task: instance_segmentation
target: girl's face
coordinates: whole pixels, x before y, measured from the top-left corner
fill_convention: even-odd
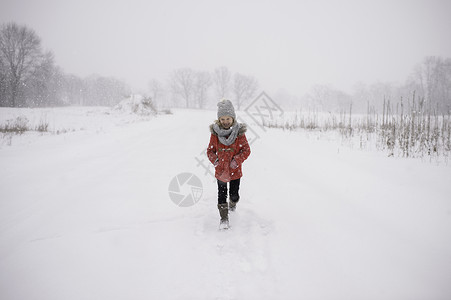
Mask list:
[[[233,122],[233,118],[229,116],[224,116],[219,118],[220,124],[226,129],[230,128],[232,126]]]

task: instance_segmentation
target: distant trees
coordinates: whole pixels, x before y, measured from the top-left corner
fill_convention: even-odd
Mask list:
[[[248,100],[255,96],[258,86],[258,82],[256,78],[238,73],[233,73],[225,66],[214,68],[213,72],[203,71],[197,71],[190,68],[184,68],[173,70],[169,77],[168,88],[174,98],[183,100],[186,108],[204,108],[208,105],[209,99],[214,99],[213,103],[223,98],[229,98],[236,104],[238,110]],[[149,84],[149,90],[152,95],[157,91],[163,95],[164,89],[161,85],[157,85],[154,79]]]
[[[407,85],[410,90],[415,90],[418,96],[428,103],[433,107],[437,107],[439,111],[449,110],[451,106],[451,58],[444,58],[432,56],[425,58],[421,64],[417,65],[408,82]]]
[[[378,82],[367,86],[361,83],[357,85],[352,96],[353,102],[357,104],[361,111],[366,111],[365,107],[369,105],[377,109],[382,109],[385,102],[398,103],[403,99],[409,101],[413,99],[413,95],[430,110],[431,108],[438,113],[449,113],[451,106],[451,59],[432,56],[426,58],[414,68],[411,74],[404,84],[400,84],[385,82]]]
[[[0,106],[22,107],[29,106],[86,105],[112,105],[116,104],[130,93],[130,88],[120,80],[98,76],[94,76],[84,79],[78,78],[77,76],[65,74],[54,62],[54,56],[50,51],[44,52],[41,46],[41,40],[31,28],[13,23],[8,23],[0,26]]]
[[[130,95],[131,91],[128,85],[117,79],[110,77],[105,77],[96,75],[92,75],[86,78],[80,78],[77,76],[70,74],[64,74],[60,73],[58,85],[59,87],[58,93],[59,105],[99,106],[114,106]]]
[[[82,97],[82,105],[95,106],[93,105],[106,106],[113,106],[117,104],[122,100],[126,98],[131,92],[129,87],[123,82],[117,79],[94,75],[82,80],[82,89],[81,93]]]
[[[194,86],[194,80],[195,75],[193,70],[189,68],[180,68],[182,69],[177,69],[172,72],[169,79],[170,88],[173,94],[181,97],[185,101],[186,107],[191,107],[191,99],[193,94]]]
[[[205,108],[206,102],[207,102],[209,87],[210,87],[212,83],[212,79],[210,73],[205,71],[200,71],[195,73],[194,84],[193,93],[194,91],[194,97],[196,104],[198,108]]]
[[[314,85],[307,94],[303,98],[304,105],[310,108],[314,108],[315,110],[330,111],[339,111],[337,112],[348,110],[352,104],[352,100],[351,96],[347,94],[328,85]]]
[[[31,28],[13,23],[8,23],[0,26],[0,106],[23,107],[73,105],[104,105],[111,106],[116,104],[131,93],[130,87],[123,82],[114,78],[93,75],[86,78],[81,78],[75,75],[67,74],[55,64],[53,52],[42,50],[41,39]],[[168,100],[168,94],[172,95],[174,101],[182,100],[186,108],[204,108],[222,98],[229,98],[236,104],[238,109],[255,94],[258,84],[254,77],[232,72],[225,66],[219,66],[212,71],[194,70],[190,68],[182,68],[174,70],[169,76],[167,87],[154,79],[149,82],[148,88],[150,96],[155,103]]]
[[[114,105],[131,93],[130,87],[122,81],[113,78],[94,75],[87,78],[82,78],[66,73],[55,64],[53,52],[42,50],[41,40],[32,29],[12,22],[0,25],[0,106],[22,107],[27,106],[88,105]],[[351,106],[357,112],[364,112],[370,107],[380,109],[386,101],[396,102],[401,99],[411,99],[413,94],[425,105],[439,113],[449,112],[451,108],[451,58],[445,58],[430,56],[417,65],[411,75],[405,83],[400,84],[381,82],[368,85],[361,83],[357,85],[353,93],[346,93],[326,85],[314,85],[306,95],[301,97],[285,94],[278,97],[277,101],[284,101],[294,108],[305,106],[321,110],[338,111],[346,110]],[[175,104],[169,102],[169,94],[175,103],[182,101],[186,108],[205,108],[223,98],[230,98],[239,110],[253,98],[258,88],[258,82],[255,77],[231,71],[225,66],[220,66],[211,71],[195,70],[188,68],[175,69],[170,75],[166,85],[154,79],[149,83],[148,88],[153,101],[167,101],[166,106]]]
[[[23,98],[21,102],[22,102],[24,106],[56,106],[64,104],[61,99],[61,92],[62,88],[61,83],[64,75],[61,69],[54,64],[54,55],[50,52],[46,52],[40,61],[39,64],[25,81]]]
[[[239,73],[235,73],[234,77],[233,86],[233,91],[234,99],[237,105],[237,109],[240,110],[242,105],[245,101],[254,97],[258,87],[258,82],[255,78],[251,76],[247,76]]]
[[[346,93],[327,85],[314,85],[307,94],[302,97],[297,99],[297,106],[306,108],[334,112],[346,111],[352,104],[352,111],[359,113],[364,113],[370,110],[382,110],[386,103],[395,104],[394,110],[396,108],[396,104],[405,101],[412,101],[415,94],[415,99],[419,100],[423,107],[440,114],[448,114],[451,110],[451,58],[444,58],[432,56],[426,58],[414,68],[411,74],[404,83],[382,82],[376,82],[371,84],[357,83],[351,93]],[[282,101],[288,99],[287,95],[283,95]]]
[[[216,68],[213,73],[213,78],[216,94],[218,99],[220,99],[225,98],[229,96],[232,75],[228,68],[224,66],[223,66]]]
[[[382,109],[384,102],[389,101],[398,101],[404,96],[406,97],[410,95],[408,90],[404,88],[404,86],[398,84],[387,82],[377,82],[370,85],[367,85],[360,82],[354,86],[354,93],[349,96],[353,102],[353,110],[363,113],[367,111],[369,106],[372,108]]]
[[[451,108],[451,58],[432,57],[426,58],[414,68],[411,75],[404,83],[380,82],[365,84],[360,82],[355,85],[353,91],[345,92],[325,84],[313,85],[307,93],[301,96],[277,93],[276,101],[286,104],[285,108],[298,108],[319,110],[333,112],[346,112],[352,108],[352,112],[359,113],[364,113],[370,110],[381,110],[386,102],[396,103],[403,99],[412,99],[414,92],[416,98],[438,113],[447,113]],[[204,108],[223,98],[227,98],[233,101],[238,110],[243,108],[255,95],[258,88],[258,81],[255,77],[237,72],[233,72],[224,66],[216,67],[212,72],[194,70],[189,68],[177,69],[171,73],[168,90],[173,95],[173,99],[182,99],[185,107],[194,108]],[[156,88],[161,95],[165,89],[161,84],[157,87],[150,88],[151,92]]]
[[[159,101],[164,95],[165,94],[164,87],[161,82],[155,79],[152,79],[148,84],[148,88],[150,92],[150,96],[152,100],[154,103],[159,102]]]

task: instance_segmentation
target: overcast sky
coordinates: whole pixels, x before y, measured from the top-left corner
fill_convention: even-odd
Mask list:
[[[305,93],[312,84],[326,84],[350,92],[356,82],[373,83],[379,81],[403,82],[416,64],[426,56],[451,57],[451,0],[387,0],[299,1],[279,0],[263,1],[169,0],[163,1],[141,0],[0,0],[0,23],[12,21],[29,26],[41,37],[43,46],[55,54],[56,62],[65,72],[85,76],[95,73],[105,76],[113,76],[124,80],[136,89],[146,89],[148,81],[153,78],[164,82],[172,70],[183,67],[210,71],[219,66],[227,66],[232,71],[255,76],[259,80],[261,89],[272,93],[280,89],[299,94]]]

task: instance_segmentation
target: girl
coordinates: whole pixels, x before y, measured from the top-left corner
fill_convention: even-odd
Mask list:
[[[245,133],[247,129],[245,124],[237,122],[234,108],[230,100],[223,99],[218,104],[217,120],[210,127],[211,136],[207,151],[208,158],[215,167],[215,176],[217,180],[218,188],[218,207],[221,219],[220,222],[220,229],[229,229],[228,210],[234,211],[239,200],[239,193],[240,179],[242,176],[241,164],[247,159],[250,154],[250,148]],[[228,193],[227,183],[229,183],[229,203],[227,203],[227,191]]]

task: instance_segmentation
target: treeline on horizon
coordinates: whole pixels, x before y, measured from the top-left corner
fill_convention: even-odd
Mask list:
[[[116,78],[94,75],[84,78],[71,74],[67,74],[55,64],[53,52],[42,50],[41,38],[29,27],[12,22],[0,25],[0,107],[21,107],[74,106],[113,106],[131,95],[132,89],[127,83]],[[270,96],[282,107],[289,109],[308,109],[334,112],[348,110],[351,105],[354,112],[365,112],[370,107],[381,110],[386,101],[394,102],[410,98],[414,93],[424,104],[440,113],[449,113],[451,102],[451,58],[429,56],[415,66],[409,77],[402,83],[379,82],[369,85],[357,84],[351,94],[347,93],[328,85],[315,85],[304,96],[293,95],[280,91]],[[240,110],[250,103],[260,90],[258,80],[253,76],[230,71],[226,66],[215,68],[212,72],[194,70],[190,68],[175,69],[164,82],[154,79],[149,80],[147,95],[157,106],[168,108],[173,107],[204,108],[211,107],[221,98],[230,98]]]

